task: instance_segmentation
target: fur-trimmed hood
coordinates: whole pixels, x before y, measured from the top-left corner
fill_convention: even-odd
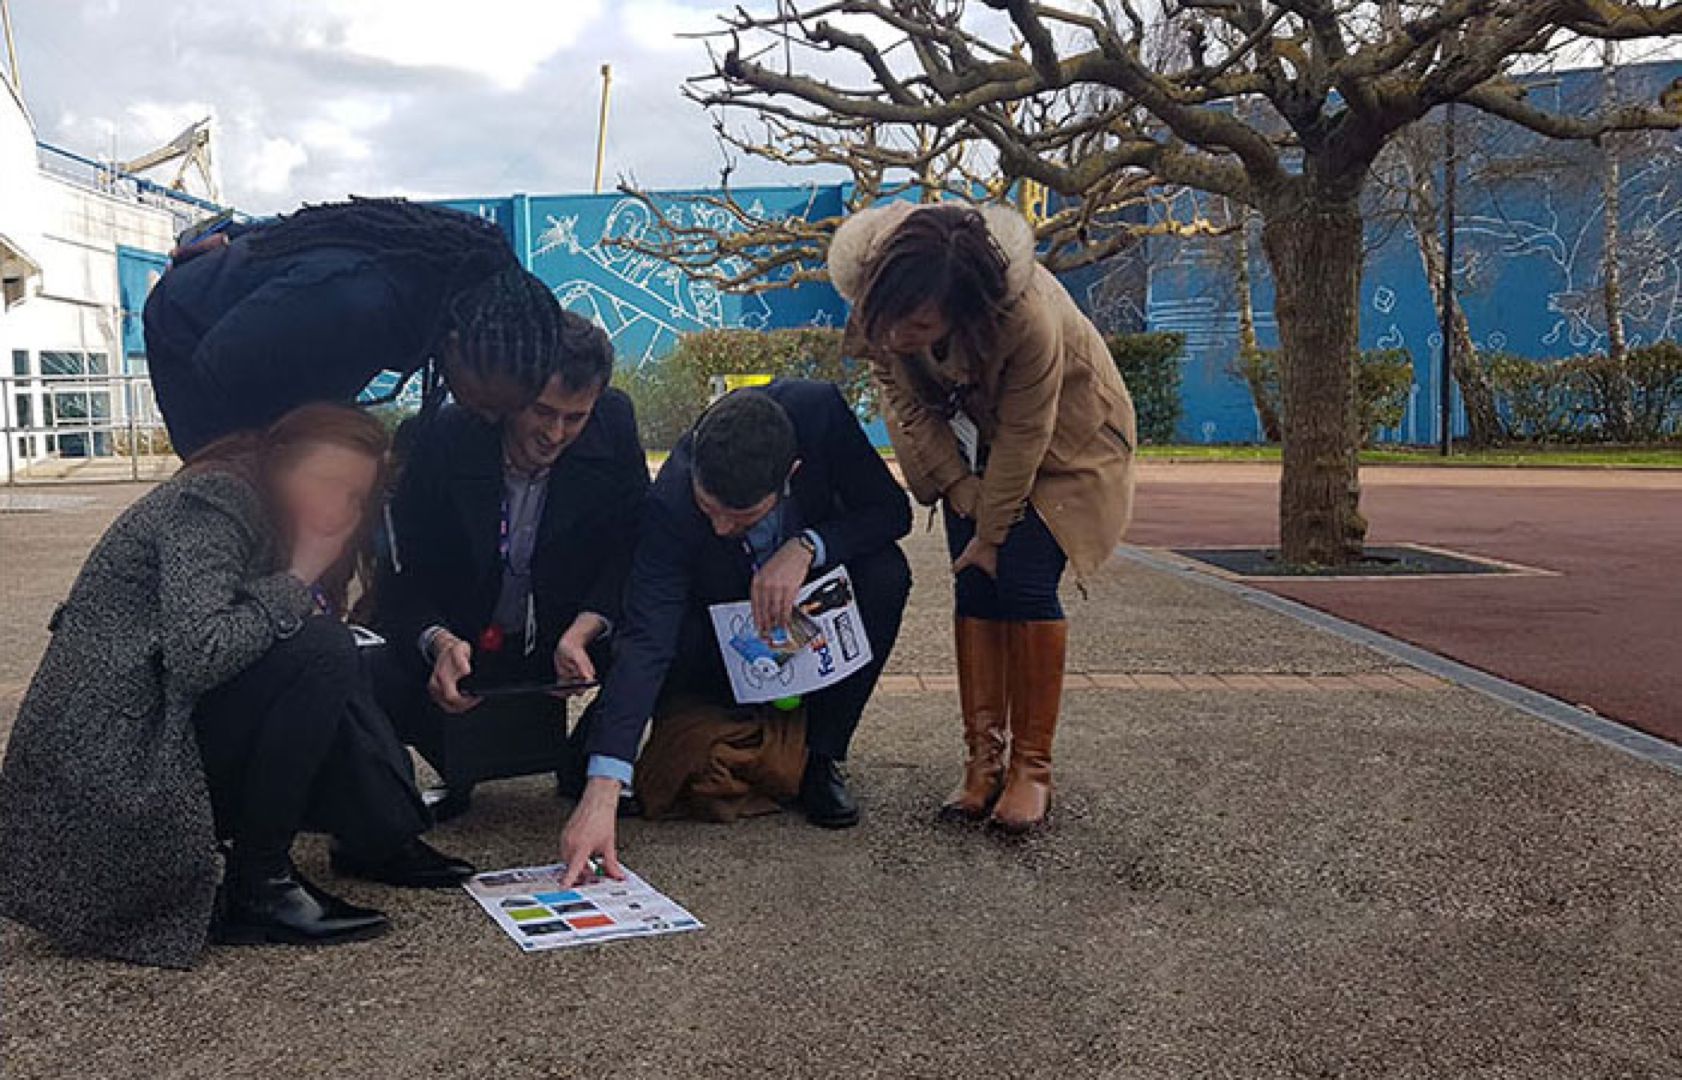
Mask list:
[[[874,270],[874,265],[890,236],[908,216],[931,205],[895,202],[859,211],[851,216],[838,228],[829,245],[827,260],[831,283],[850,304],[860,303]],[[1012,208],[996,205],[979,208],[993,239],[1006,259],[1007,302],[1020,296],[1031,282],[1036,267],[1034,231],[1028,221]]]

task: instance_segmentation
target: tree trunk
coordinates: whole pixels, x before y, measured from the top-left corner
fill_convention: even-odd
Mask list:
[[[1467,445],[1484,448],[1498,444],[1504,436],[1493,388],[1478,356],[1463,305],[1458,303],[1454,305],[1451,327],[1454,353],[1453,376],[1460,390],[1467,419]],[[1435,229],[1437,215],[1433,204],[1422,188],[1415,195],[1421,209],[1414,212],[1414,225],[1421,262],[1434,301],[1438,308],[1442,307],[1443,253],[1441,241]]]
[[[1341,198],[1306,186],[1263,208],[1263,244],[1276,283],[1283,415],[1283,469],[1280,498],[1281,557],[1294,565],[1344,566],[1360,557],[1367,525],[1359,510],[1358,440],[1355,429],[1355,360],[1359,346],[1358,321],[1359,287],[1363,261],[1363,222],[1355,198]]]
[[[1621,275],[1621,163],[1614,134],[1608,133],[1601,137],[1600,144],[1603,160],[1602,180],[1604,219],[1602,261],[1604,306],[1607,323],[1607,356],[1610,363],[1612,398],[1605,418],[1611,437],[1620,442],[1631,440],[1634,426],[1633,385],[1627,371],[1628,351],[1624,326]],[[1609,109],[1616,105],[1617,56],[1615,41],[1606,41],[1603,54],[1604,104]]]
[[[1250,391],[1264,440],[1270,443],[1278,443],[1282,440],[1281,424],[1273,405],[1272,394],[1266,385],[1258,361],[1261,352],[1255,324],[1251,265],[1250,220],[1252,212],[1248,207],[1235,205],[1229,199],[1227,208],[1229,220],[1237,216],[1233,247],[1235,301],[1238,311],[1238,370]]]
[[[1422,266],[1435,306],[1440,310],[1443,305],[1443,249],[1439,230],[1440,206],[1431,153],[1422,135],[1423,129],[1416,125],[1398,136],[1411,192],[1408,202],[1409,221],[1414,231]],[[1498,412],[1494,390],[1478,357],[1463,304],[1454,304],[1451,327],[1454,363],[1453,377],[1460,389],[1468,426],[1467,444],[1478,449],[1493,446],[1503,440],[1505,433]]]

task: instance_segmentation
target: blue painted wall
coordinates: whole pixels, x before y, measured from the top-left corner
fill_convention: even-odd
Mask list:
[[[692,331],[725,327],[768,328],[840,324],[846,309],[832,287],[814,283],[757,295],[723,294],[706,282],[690,279],[660,261],[612,246],[609,240],[634,238],[653,228],[649,209],[635,199],[618,194],[452,199],[447,205],[478,214],[501,225],[527,266],[553,288],[565,307],[596,320],[612,337],[621,363],[634,366],[657,360],[672,348],[679,335]],[[738,201],[755,214],[826,217],[842,212],[842,188],[830,186],[743,188],[732,192]],[[660,193],[662,210],[680,222],[729,230],[733,224],[727,212],[690,201],[700,191]]]
[[[1459,112],[1463,169],[1457,209],[1456,293],[1480,350],[1556,359],[1605,349],[1606,327],[1602,301],[1601,239],[1605,225],[1599,153],[1587,144],[1553,143],[1463,107]],[[1193,241],[1152,240],[1146,320],[1152,330],[1177,330],[1187,335],[1181,439],[1192,442],[1245,442],[1260,439],[1260,427],[1246,390],[1230,373],[1237,351],[1233,245],[1227,240]],[[1656,134],[1623,136],[1621,213],[1626,332],[1631,345],[1682,336],[1682,136]],[[1410,408],[1400,427],[1380,434],[1386,441],[1433,442],[1440,436],[1437,408],[1442,344],[1436,307],[1422,268],[1415,235],[1384,198],[1382,181],[1375,181],[1371,201],[1361,307],[1362,348],[1403,348],[1414,356],[1415,380]],[[1586,113],[1599,103],[1603,85],[1599,71],[1582,69],[1530,85],[1530,101],[1553,112]],[[1650,102],[1682,72],[1682,62],[1632,66],[1620,74],[1620,98]],[[1277,346],[1272,284],[1256,238],[1251,265],[1258,334],[1264,347]],[[1454,431],[1463,435],[1466,421],[1456,393]]]

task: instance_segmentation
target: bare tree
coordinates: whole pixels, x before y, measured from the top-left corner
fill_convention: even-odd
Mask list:
[[[1634,426],[1634,392],[1628,370],[1628,347],[1625,331],[1621,260],[1623,256],[1621,191],[1623,183],[1619,141],[1608,132],[1598,141],[1603,161],[1601,172],[1604,213],[1602,244],[1603,299],[1607,328],[1607,355],[1615,385],[1615,398],[1610,409],[1614,439],[1631,439]],[[1618,62],[1616,41],[1608,40],[1603,43],[1603,93],[1608,108],[1617,102]]]
[[[1443,308],[1444,250],[1441,233],[1443,209],[1437,174],[1442,162],[1440,133],[1422,122],[1400,131],[1375,167],[1386,202],[1394,204],[1418,251],[1422,272],[1436,307]],[[1453,304],[1451,327],[1454,367],[1452,375],[1460,388],[1467,420],[1467,445],[1486,448],[1500,442],[1504,434],[1491,381],[1478,351],[1464,304]]]
[[[1682,33],[1682,3],[1623,0],[1171,0],[1148,12],[1132,0],[986,0],[982,10],[956,0],[781,0],[764,13],[741,8],[724,17],[712,71],[689,84],[690,95],[709,109],[744,111],[775,128],[778,143],[808,153],[831,143],[914,175],[933,155],[961,145],[987,147],[995,171],[1006,181],[1031,180],[1068,199],[1066,247],[1086,248],[1081,231],[1162,188],[1188,187],[1250,205],[1260,218],[1262,247],[1276,286],[1285,433],[1280,532],[1284,558],[1299,564],[1341,564],[1359,556],[1364,538],[1353,414],[1363,230],[1361,197],[1374,161],[1397,134],[1441,105],[1456,101],[1555,139],[1592,141],[1616,131],[1682,127],[1682,108],[1622,104],[1586,117],[1552,112],[1534,104],[1507,75],[1516,58],[1540,58],[1581,40],[1633,40]],[[888,131],[929,130],[927,147],[885,139]],[[1153,221],[1164,230],[1207,228],[1197,223]]]

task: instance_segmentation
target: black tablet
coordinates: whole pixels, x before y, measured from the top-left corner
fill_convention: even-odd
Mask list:
[[[593,689],[600,684],[594,680],[544,680],[520,681],[482,685],[472,676],[459,682],[458,689],[463,695],[486,699],[527,696],[563,694]]]

